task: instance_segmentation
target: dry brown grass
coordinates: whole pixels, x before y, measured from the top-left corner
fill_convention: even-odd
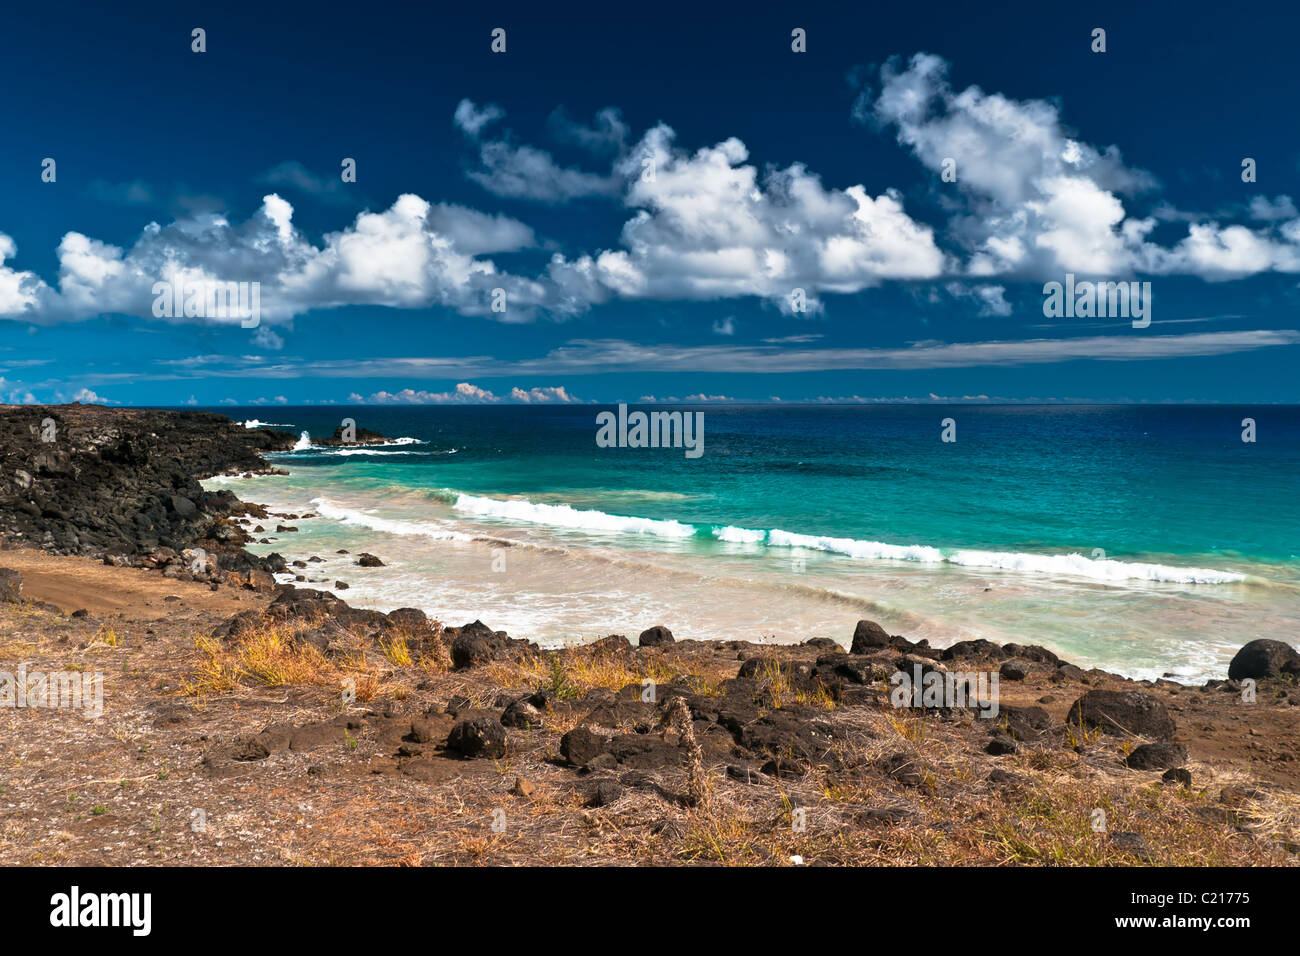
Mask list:
[[[268,621],[244,632],[227,644],[215,638],[199,638],[194,642],[200,656],[190,676],[181,680],[185,695],[200,697],[228,694],[245,684],[275,687],[302,685],[337,688],[350,679],[355,685],[356,699],[363,702],[373,699],[382,682],[378,670],[361,651],[351,656],[328,657],[316,648],[294,639],[303,631],[311,628],[312,621],[305,619],[285,622]]]
[[[722,669],[697,666],[673,666],[661,657],[633,658],[621,655],[590,653],[581,648],[542,655],[536,655],[517,661],[493,661],[483,669],[493,683],[507,689],[520,690],[547,689],[562,699],[579,698],[596,689],[620,690],[629,685],[643,684],[647,680],[661,686],[674,681],[685,683],[697,694],[717,695],[721,682],[731,675]]]

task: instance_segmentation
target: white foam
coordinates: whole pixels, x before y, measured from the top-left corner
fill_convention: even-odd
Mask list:
[[[363,527],[390,534],[425,537],[438,540],[472,541],[472,536],[449,529],[437,522],[417,521],[384,518],[362,511],[344,507],[326,498],[314,498],[311,502],[320,517],[337,521],[343,524]]]
[[[767,543],[772,546],[797,547],[843,554],[856,559],[906,561],[928,564],[946,563],[965,567],[1033,574],[1080,577],[1104,582],[1135,581],[1194,584],[1221,584],[1245,581],[1246,575],[1236,572],[1104,559],[1092,559],[1077,553],[1052,555],[1015,552],[996,552],[972,550],[958,550],[946,554],[938,548],[921,545],[901,546],[872,541],[797,534],[778,530],[767,531]]]
[[[312,447],[311,436],[307,430],[303,430],[298,440],[293,447],[292,451],[299,451],[308,450]]]
[[[858,559],[908,561],[924,563],[941,563],[944,559],[942,552],[936,548],[920,545],[899,546],[880,542],[793,533],[775,529],[767,533],[768,544],[773,546],[794,547],[838,553]]]
[[[946,558],[949,563],[962,566],[1043,574],[1076,576],[1102,581],[1131,580],[1191,584],[1221,584],[1245,581],[1246,575],[1240,573],[1193,567],[1177,567],[1148,563],[1089,558],[1077,553],[1050,555],[979,551],[956,551]]]
[[[686,538],[695,535],[695,527],[673,520],[663,520],[612,515],[600,511],[575,509],[568,505],[555,505],[536,503],[521,499],[499,499],[463,494],[458,494],[453,505],[456,510],[481,516],[539,524],[557,528],[588,531],[645,534],[668,538]]]
[[[377,456],[406,456],[420,454],[419,452],[405,451],[387,451],[372,447],[350,448],[321,448],[315,449],[322,455],[327,455],[347,457],[356,455]]]
[[[263,427],[282,427],[287,428],[292,426],[288,424],[264,422],[257,419],[251,419],[243,421],[243,426],[247,429],[253,429]]]
[[[748,529],[731,526],[714,528],[712,533],[718,539],[724,541],[738,543],[758,544],[763,542],[766,537],[766,532],[759,530]]]

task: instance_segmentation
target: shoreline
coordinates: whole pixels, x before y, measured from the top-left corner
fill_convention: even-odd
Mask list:
[[[1043,647],[972,640],[939,649],[859,619],[853,631],[787,645],[682,639],[652,619],[636,638],[610,634],[588,644],[548,651],[478,620],[452,625],[408,607],[385,613],[352,606],[331,593],[276,583],[273,576],[306,557],[250,556],[239,520],[276,521],[269,510],[225,492],[191,492],[193,512],[157,501],[224,457],[241,461],[240,443],[225,425],[210,434],[191,431],[192,420],[72,410],[69,422],[107,430],[130,469],[102,471],[104,486],[132,491],[164,519],[140,528],[139,541],[157,547],[99,557],[44,553],[8,538],[0,555],[0,673],[91,673],[103,682],[102,714],[90,718],[70,707],[0,706],[0,737],[22,742],[24,756],[0,797],[0,861],[133,864],[534,863],[916,864],[1235,865],[1300,863],[1299,654],[1278,642],[1252,641],[1234,657],[1232,678],[1197,687],[1080,669]],[[92,484],[19,519],[0,509],[10,526],[61,528],[102,488]],[[106,445],[74,442],[63,463],[85,475]],[[63,487],[47,467],[22,492]],[[10,445],[9,456],[49,454],[35,442]],[[201,541],[216,545],[206,565],[192,564]],[[920,680],[924,694],[895,696],[904,680]],[[155,439],[136,446],[122,422]]]

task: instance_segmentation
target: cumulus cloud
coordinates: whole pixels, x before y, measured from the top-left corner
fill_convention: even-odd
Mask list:
[[[253,344],[260,348],[275,351],[282,349],[284,345],[284,338],[266,325],[259,325],[252,338]]]
[[[864,90],[853,113],[893,131],[924,166],[939,174],[947,161],[955,161],[956,189],[965,205],[947,226],[967,254],[966,272],[974,276],[1044,277],[1069,272],[1102,276],[1134,273],[1198,275],[1208,279],[1225,279],[1266,271],[1300,272],[1300,225],[1289,199],[1252,205],[1252,217],[1273,223],[1257,229],[1192,219],[1186,237],[1170,248],[1149,241],[1158,216],[1131,216],[1124,202],[1158,186],[1152,174],[1126,166],[1117,147],[1098,148],[1075,136],[1063,124],[1057,106],[1042,100],[1019,101],[972,86],[956,92],[947,81],[948,63],[931,54],[916,54],[905,66],[894,60],[881,69],[879,91]],[[1159,210],[1160,219],[1181,218],[1166,206]]]
[[[482,169],[469,172],[469,176],[482,187],[497,196],[535,200],[545,202],[561,202],[583,197],[611,195],[618,191],[619,183],[611,177],[560,166],[547,151],[528,146],[517,146],[504,141],[484,142],[479,149]]]
[[[856,292],[889,279],[927,279],[941,274],[945,259],[935,244],[932,230],[912,220],[904,211],[901,196],[893,190],[872,198],[860,184],[841,190],[827,188],[800,163],[760,176],[743,143],[734,137],[691,154],[674,146],[675,131],[660,123],[615,166],[628,185],[624,202],[639,211],[622,228],[622,247],[567,261],[557,256],[551,267],[551,279],[584,292],[595,302],[604,297],[705,300],[757,295],[791,312],[794,290],[803,289],[809,312],[821,309],[819,294]]]
[[[678,145],[675,130],[661,122],[635,141],[617,109],[605,108],[587,125],[557,111],[548,123],[553,136],[605,161],[602,172],[564,167],[546,151],[488,133],[506,115],[500,107],[461,100],[452,120],[478,150],[480,164],[468,174],[496,195],[556,202],[597,195],[621,202],[629,212],[616,239],[583,239],[576,250],[557,253],[533,276],[502,270],[490,257],[539,247],[532,227],[511,217],[403,194],[388,209],[366,210],[315,243],[295,225],[292,205],[275,192],[243,223],[206,204],[166,224],[149,222],[128,249],[70,230],[57,247],[58,275],[52,282],[13,265],[17,243],[0,232],[0,317],[40,324],[116,314],[153,318],[157,284],[259,282],[262,323],[275,325],[312,310],[351,306],[446,309],[511,322],[547,315],[563,318],[615,299],[713,301],[754,296],[790,314],[799,289],[807,312],[821,312],[827,296],[851,294],[892,281],[939,280],[955,295],[973,298],[981,315],[1007,315],[1004,281],[1058,278],[1065,272],[1111,278],[1133,273],[1194,275],[1218,281],[1270,271],[1300,273],[1300,217],[1289,196],[1258,197],[1229,217],[1184,213],[1159,203],[1143,217],[1132,210],[1159,185],[1150,174],[1127,165],[1117,148],[1093,146],[1065,127],[1058,106],[1043,100],[1017,100],[973,86],[954,90],[940,57],[922,54],[883,67],[877,88],[859,100],[855,113],[887,130],[937,175],[948,158],[956,161],[957,183],[945,185],[941,249],[935,228],[913,217],[897,189],[871,194],[863,185],[828,186],[804,164],[762,168],[734,136],[691,151]],[[309,191],[334,188],[296,163],[283,163],[267,176]],[[240,316],[167,316],[167,321],[234,325]],[[1185,224],[1186,234],[1167,246],[1152,241],[1158,222],[1165,231]],[[277,351],[283,338],[266,328],[256,334],[258,347]],[[496,289],[505,290],[506,312],[492,311]]]
[[[945,287],[949,294],[958,299],[971,298],[979,302],[978,316],[1008,316],[1012,313],[1011,305],[1005,300],[1005,287],[1001,285],[978,285],[972,286],[959,282],[949,282]]]
[[[533,230],[523,223],[502,214],[487,214],[463,206],[448,204],[435,204],[430,207],[426,219],[429,229],[444,236],[459,250],[468,255],[478,255],[514,251],[534,246],[536,241]]]
[[[454,114],[454,122],[469,138],[478,144],[480,168],[468,171],[468,176],[489,192],[498,196],[555,203],[585,197],[614,195],[620,190],[620,184],[616,177],[560,166],[548,151],[526,145],[515,145],[507,139],[482,140],[482,132],[488,124],[504,116],[504,112],[494,105],[480,108],[468,99],[461,101]],[[627,131],[615,113],[598,117],[597,127],[580,127],[561,118],[559,125],[561,132],[591,145],[602,141],[614,142]]]
[[[193,288],[205,283],[259,282],[261,317],[268,322],[284,321],[309,310],[351,305],[371,305],[404,308],[444,306],[468,315],[487,315],[507,321],[531,319],[541,307],[561,313],[566,306],[552,284],[503,272],[479,253],[517,248],[532,243],[531,229],[504,216],[489,216],[457,206],[433,206],[413,193],[400,196],[387,211],[360,213],[347,228],[325,235],[323,245],[314,245],[294,226],[292,205],[271,193],[252,217],[238,225],[217,214],[201,214],[162,226],[150,222],[129,251],[72,231],[66,234],[58,247],[59,277],[56,289],[32,273],[15,271],[3,263],[16,252],[12,239],[0,233],[0,317],[49,322],[116,313],[153,317],[158,282],[174,288]],[[237,315],[170,316],[169,320],[233,325],[241,321]],[[491,312],[493,289],[505,289],[506,312]],[[274,348],[276,339],[264,334],[264,343]]]
[[[452,391],[436,392],[406,388],[396,392],[382,391],[371,394],[368,399],[357,393],[351,393],[349,400],[356,403],[387,404],[492,404],[505,402],[530,404],[571,403],[580,401],[568,393],[563,386],[534,387],[529,389],[514,387],[504,396],[466,382],[461,382]]]

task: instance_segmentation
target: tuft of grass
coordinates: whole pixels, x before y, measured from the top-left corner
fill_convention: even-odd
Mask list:
[[[396,666],[405,667],[413,667],[413,661],[405,636],[396,635],[389,639],[381,638],[379,642],[381,649],[386,657]]]
[[[198,638],[195,643],[200,656],[191,676],[181,680],[183,692],[191,696],[227,695],[245,683],[273,687],[293,685],[309,685],[337,688],[347,679],[354,681],[357,700],[363,702],[373,698],[379,687],[379,676],[361,653],[353,657],[328,658],[317,648],[294,639],[298,634],[312,626],[312,621],[268,622],[241,634],[229,644],[210,638]]]

